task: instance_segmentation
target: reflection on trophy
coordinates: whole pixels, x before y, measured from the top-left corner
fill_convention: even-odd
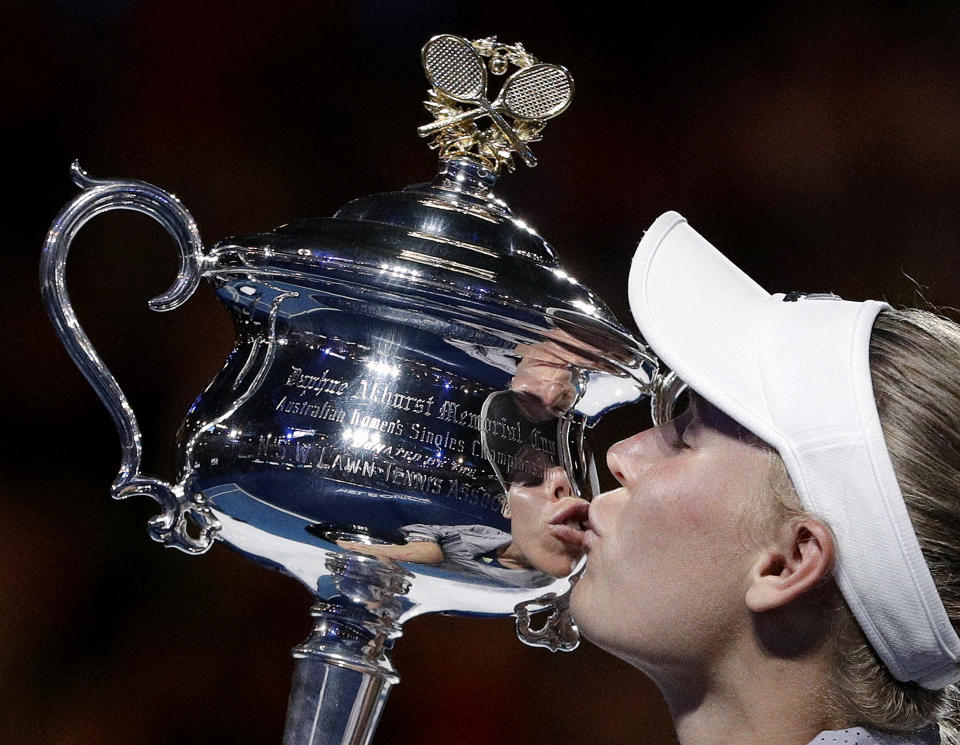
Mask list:
[[[47,238],[40,275],[46,304],[61,339],[114,418],[123,446],[122,466],[111,490],[115,498],[147,494],[162,507],[148,525],[153,539],[191,553],[203,553],[217,541],[300,580],[314,596],[312,634],[299,646],[284,740],[287,745],[368,744],[391,686],[399,680],[388,655],[406,619],[429,611],[515,616],[522,641],[556,650],[576,647],[577,633],[564,601],[583,559],[580,537],[596,478],[585,434],[608,409],[648,396],[665,399],[656,359],[620,326],[601,300],[564,271],[553,248],[492,193],[499,173],[515,169],[514,157],[534,166],[530,143],[539,140],[547,120],[568,108],[574,88],[565,68],[540,62],[518,45],[440,35],[428,41],[421,56],[431,88],[426,106],[437,120],[419,129],[441,156],[434,181],[355,200],[331,217],[299,220],[260,234],[229,238],[205,250],[193,219],[173,195],[141,181],[93,179],[74,164],[72,176],[82,191],[57,217]],[[190,407],[178,438],[178,481],[172,484],[141,474],[140,428],[126,398],[80,328],[66,292],[64,267],[71,240],[88,219],[113,208],[143,212],[161,223],[180,246],[180,273],[169,291],[149,302],[154,310],[171,310],[186,301],[204,278],[236,320],[236,342],[221,371]],[[491,99],[490,78],[511,71],[496,96]]]

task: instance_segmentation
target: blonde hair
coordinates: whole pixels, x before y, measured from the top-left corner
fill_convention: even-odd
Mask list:
[[[921,309],[883,311],[877,318],[871,339],[870,356],[873,389],[887,446],[922,551],[954,628],[960,629],[960,327],[951,320]],[[828,693],[828,705],[835,716],[851,725],[891,732],[913,732],[935,723],[940,725],[942,745],[960,745],[960,687],[955,685],[933,692],[914,683],[897,681],[878,658],[845,603],[835,619],[833,675],[834,689]],[[781,461],[774,470],[772,487],[783,507],[780,518],[794,519],[804,514]]]

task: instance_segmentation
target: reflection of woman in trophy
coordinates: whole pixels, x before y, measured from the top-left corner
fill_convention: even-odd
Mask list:
[[[492,527],[483,525],[442,525],[412,524],[400,528],[406,539],[405,545],[382,544],[368,545],[354,542],[338,541],[340,547],[364,553],[386,561],[401,561],[432,565],[460,576],[491,579],[506,586],[525,587],[537,587],[548,583],[549,579],[540,571],[533,568],[530,560],[515,547],[510,534]]]
[[[554,577],[567,577],[583,557],[583,529],[588,513],[588,502],[572,493],[569,479],[564,469],[549,461],[541,451],[531,448],[521,454],[519,468],[511,474],[509,489],[506,496],[505,513],[511,520],[511,529],[514,549],[528,558],[533,566]]]
[[[655,353],[694,390],[689,408],[671,421],[615,444],[606,461],[621,486],[595,499],[590,508],[586,570],[574,590],[572,610],[582,630],[594,642],[649,674],[666,698],[682,745],[713,743],[800,745],[807,743],[954,743],[957,708],[952,704],[960,670],[960,440],[960,327],[925,311],[893,310],[881,302],[851,303],[832,296],[768,295],[673,213],[667,213],[644,235],[630,274],[630,301],[638,326]]]
[[[557,463],[556,456],[532,444],[518,444],[493,435],[485,439],[486,455],[503,481],[503,515],[512,522],[510,534],[486,525],[407,525],[401,529],[407,540],[405,544],[369,544],[340,540],[337,545],[385,560],[430,564],[461,574],[485,576],[508,585],[534,587],[546,584],[547,577],[568,577],[584,555],[583,537],[589,502],[575,494],[565,469]],[[487,399],[484,417],[502,414],[525,433],[527,424],[552,423],[573,404],[576,394],[571,366],[592,364],[551,341],[518,346],[514,353],[520,357],[509,391],[496,392]],[[562,342],[576,342],[559,330],[553,331]]]
[[[509,472],[510,487],[503,512],[511,521],[511,532],[507,533],[485,525],[439,525],[411,524],[401,529],[407,540],[406,544],[368,544],[340,540],[338,546],[385,560],[430,564],[461,574],[483,576],[510,586],[536,587],[546,584],[549,577],[566,577],[583,556],[583,524],[587,518],[588,502],[572,494],[569,480],[564,469],[555,465],[540,451],[528,447],[517,459],[517,467]]]

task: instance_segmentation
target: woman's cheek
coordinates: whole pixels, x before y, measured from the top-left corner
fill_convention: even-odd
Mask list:
[[[620,516],[623,532],[629,535],[634,545],[651,545],[657,543],[662,538],[675,541],[678,532],[706,523],[706,519],[699,504],[686,493],[654,484],[650,484],[642,493],[633,497],[630,503]]]
[[[659,486],[651,489],[646,500],[649,506],[647,520],[650,526],[660,532],[685,539],[691,536],[713,534],[726,513],[730,512],[730,505],[726,503],[728,470],[694,455],[690,455],[677,462],[677,470],[683,472],[674,474],[675,478],[667,478],[661,481]]]

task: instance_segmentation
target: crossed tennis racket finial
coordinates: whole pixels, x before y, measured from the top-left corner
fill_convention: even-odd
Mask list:
[[[425,137],[444,129],[487,115],[528,166],[535,166],[537,162],[526,142],[519,135],[515,127],[505,120],[504,113],[519,122],[540,122],[557,116],[569,106],[573,93],[573,81],[569,72],[559,65],[536,63],[521,67],[507,78],[495,100],[491,102],[487,97],[487,67],[481,55],[470,41],[454,35],[444,34],[432,38],[423,48],[422,61],[428,80],[436,92],[454,101],[471,105],[475,108],[443,118],[418,128],[419,135]]]

